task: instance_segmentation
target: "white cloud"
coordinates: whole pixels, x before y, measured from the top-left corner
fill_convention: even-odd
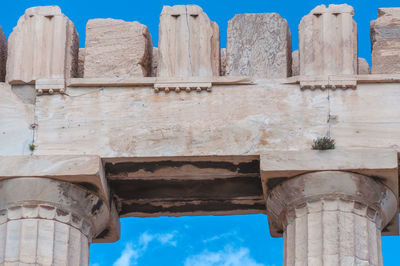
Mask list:
[[[153,241],[155,241],[163,245],[167,245],[176,246],[177,244],[176,237],[177,233],[178,232],[174,231],[170,233],[158,234],[150,234],[147,232],[142,233],[139,238],[139,245],[143,247],[145,249],[147,249],[148,244]]]
[[[177,241],[175,240],[176,232],[172,232],[174,233],[161,234],[157,236],[159,237],[157,238],[160,243],[164,245],[170,245],[175,246],[177,245]]]
[[[187,266],[240,266],[244,265],[249,266],[265,266],[264,264],[258,263],[252,258],[251,259],[250,253],[248,248],[243,247],[235,249],[228,247],[223,248],[225,249],[215,252],[211,252],[207,250],[195,255],[188,257],[185,261],[184,265]]]
[[[137,265],[137,260],[144,255],[148,248],[151,243],[154,243],[164,245],[176,246],[177,244],[176,236],[178,232],[174,231],[170,233],[158,234],[151,234],[147,232],[142,233],[139,237],[136,243],[131,242],[127,243],[119,258],[114,262],[113,266],[128,266]]]
[[[234,232],[228,232],[218,235],[216,235],[212,237],[205,239],[201,242],[206,243],[217,241],[222,239],[226,239],[231,237],[235,237],[235,241],[243,241],[242,239],[238,237],[238,235],[236,231],[232,231]]]
[[[131,243],[127,243],[124,250],[122,252],[120,257],[114,262],[113,266],[126,266],[135,265],[136,263],[137,258],[138,260],[139,255],[137,250],[133,250],[132,245]]]

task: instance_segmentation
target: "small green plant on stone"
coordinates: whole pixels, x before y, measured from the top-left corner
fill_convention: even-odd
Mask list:
[[[318,137],[318,138],[313,140],[312,150],[324,150],[335,149],[335,140],[329,137],[325,136],[326,137]]]
[[[32,151],[32,152],[36,149],[36,145],[32,144],[30,144],[29,147],[30,151]]]

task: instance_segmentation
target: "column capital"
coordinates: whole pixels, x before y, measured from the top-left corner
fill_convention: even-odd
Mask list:
[[[13,178],[0,181],[0,225],[14,220],[31,219],[53,220],[73,227],[78,230],[87,237],[90,242],[107,227],[109,216],[109,211],[105,203],[97,196],[78,186],[62,181],[47,178],[27,177]]]
[[[296,218],[307,213],[326,211],[338,211],[352,213],[366,217],[375,223],[380,231],[391,221],[396,214],[398,204],[396,196],[388,187],[370,177],[355,173],[338,171],[321,171],[300,175],[283,182],[274,188],[269,194],[267,198],[267,205],[269,217],[276,226],[283,229]]]
[[[0,210],[9,221],[14,215],[16,220],[36,215],[39,219],[45,210],[46,215],[57,221],[68,223],[76,228],[81,227],[82,231],[88,233],[85,224],[90,223],[92,232],[87,237],[95,243],[102,242],[113,242],[118,240],[120,235],[119,217],[116,210],[115,205],[109,191],[100,157],[94,156],[55,155],[57,156],[36,155],[32,156],[0,156],[0,189],[8,187],[0,196]],[[69,215],[60,215],[64,213]]]
[[[354,150],[339,150],[312,151],[297,151],[267,152],[261,155],[260,164],[261,177],[269,218],[270,232],[273,237],[281,237],[284,229],[283,217],[294,210],[299,206],[305,207],[310,203],[317,200],[341,200],[354,203],[356,208],[361,206],[372,215],[372,210],[380,213],[382,231],[383,235],[398,235],[398,219],[396,214],[398,207],[398,160],[397,151],[378,149]]]

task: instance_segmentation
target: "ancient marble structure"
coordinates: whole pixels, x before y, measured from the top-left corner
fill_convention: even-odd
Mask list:
[[[318,6],[302,19],[299,26],[299,44],[300,66],[300,74],[314,76],[320,75],[341,74],[357,74],[357,60],[358,56],[357,35],[357,25],[353,19],[354,11],[352,7],[347,5],[332,5],[328,7],[322,5]]]
[[[10,36],[8,42],[9,49],[8,50],[7,71],[6,75],[8,84],[13,84],[34,83],[37,79],[44,78],[68,78],[76,76],[78,66],[78,62],[77,58],[79,46],[79,39],[73,23],[65,16],[61,12],[60,8],[55,6],[49,7],[35,7],[27,9],[24,15],[19,19],[17,24]]]
[[[160,18],[158,47],[153,47],[147,27],[139,23],[108,19],[90,20],[87,25],[86,44],[79,49],[78,36],[73,25],[56,6],[29,8],[21,18],[7,41],[0,35],[0,265],[56,265],[87,266],[89,262],[89,244],[116,241],[120,238],[120,217],[146,217],[200,215],[267,214],[271,236],[284,238],[283,265],[383,265],[381,236],[399,235],[398,212],[399,208],[400,96],[400,63],[399,8],[379,9],[378,19],[371,23],[372,72],[366,60],[357,56],[357,26],[353,19],[354,9],[347,5],[318,6],[303,18],[299,26],[299,51],[292,51],[291,37],[286,20],[275,13],[236,15],[229,23],[226,48],[221,48],[218,27],[198,5],[163,7]],[[335,149],[312,150],[314,140],[326,136],[335,140]]]
[[[371,22],[371,35],[372,57],[371,59],[372,63],[372,73],[377,74],[386,74],[391,73],[396,74],[400,73],[399,53],[398,52],[400,48],[400,12],[399,8],[378,8],[378,18]]]
[[[165,5],[160,16],[158,60],[158,76],[163,77],[180,77],[203,76],[218,76],[220,67],[220,42],[219,37],[220,35],[218,26],[215,22],[211,22],[208,17],[199,6],[191,5],[184,6],[180,5],[171,7]]]
[[[236,75],[251,76],[257,78],[278,78],[291,76],[291,55],[292,51],[291,42],[291,36],[288,24],[279,14],[273,13],[265,13],[263,14],[241,14],[237,15],[228,22],[226,64],[226,71],[227,75]]]
[[[84,64],[84,77],[90,78],[93,77],[119,77],[123,78],[135,76],[143,77],[151,75],[152,40],[149,32],[146,26],[136,22],[126,22],[121,20],[109,19],[93,19],[88,21],[86,28],[85,59]]]

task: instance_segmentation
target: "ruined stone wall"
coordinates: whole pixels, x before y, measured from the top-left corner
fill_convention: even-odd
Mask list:
[[[220,49],[219,27],[199,6],[164,6],[160,19],[158,47],[154,47],[147,27],[139,23],[110,19],[92,19],[87,23],[85,48],[79,49],[79,39],[73,24],[56,6],[29,8],[19,20],[7,43],[0,32],[0,240],[7,244],[0,246],[0,263],[45,264],[49,261],[71,265],[88,265],[88,243],[116,241],[119,237],[119,217],[134,216],[144,217],[155,216],[212,215],[268,213],[271,236],[284,236],[284,265],[311,264],[365,264],[382,265],[380,235],[398,235],[398,154],[400,150],[400,65],[399,8],[378,10],[378,20],[371,22],[372,72],[364,59],[358,57],[357,29],[353,8],[347,5],[316,6],[299,24],[299,51],[292,51],[292,41],[287,21],[276,13],[238,14],[228,22],[227,49]],[[313,140],[322,136],[334,138],[337,150],[311,151]],[[298,252],[306,247],[312,253]]]
[[[398,118],[395,113],[399,96],[393,84],[387,83],[387,77],[370,75],[368,63],[357,55],[357,26],[353,20],[354,10],[348,5],[317,6],[299,24],[299,51],[292,51],[291,34],[286,20],[275,13],[237,15],[228,23],[227,48],[220,51],[219,28],[198,6],[181,6],[165,7],[161,15],[159,47],[153,47],[150,34],[146,26],[139,23],[108,19],[90,20],[87,25],[85,47],[78,50],[78,38],[72,22],[62,14],[58,7],[31,7],[20,19],[9,39],[7,67],[6,59],[7,44],[4,37],[0,43],[0,78],[7,71],[6,83],[1,83],[0,116],[2,154],[76,154],[87,153],[105,156],[144,156],[198,154],[254,154],[271,149],[306,149],[315,137],[328,134],[335,137],[339,146],[397,147],[399,134],[391,133],[400,130]],[[398,9],[379,9],[379,18],[371,23],[372,55],[372,73],[391,74],[399,73],[396,28]],[[378,131],[384,137],[376,140],[375,135]],[[387,71],[378,64],[390,67]]]

